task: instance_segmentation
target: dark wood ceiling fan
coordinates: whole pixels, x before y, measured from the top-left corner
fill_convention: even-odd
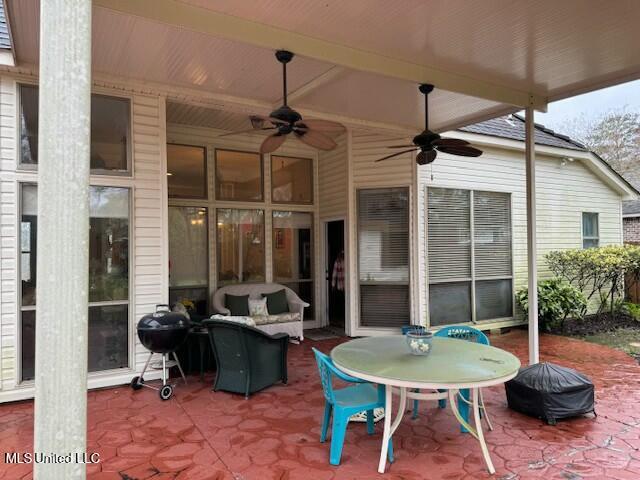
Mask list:
[[[404,149],[376,160],[378,162],[390,159],[400,155],[415,151],[419,152],[416,157],[416,162],[420,165],[424,165],[434,162],[438,152],[461,156],[476,157],[482,155],[482,151],[471,146],[470,143],[464,140],[451,138],[442,138],[440,135],[429,130],[429,121],[428,96],[433,90],[435,86],[428,84],[420,84],[419,91],[424,95],[425,101],[425,129],[419,134],[414,137],[412,145],[397,145],[386,147],[393,149]]]
[[[287,105],[287,77],[286,66],[294,57],[294,53],[284,50],[279,50],[275,52],[276,59],[283,65],[283,105],[272,112],[268,116],[254,115],[250,116],[252,129],[227,133],[219,136],[221,137],[258,131],[274,131],[261,143],[260,153],[270,153],[276,150],[282,145],[289,135],[293,133],[300,141],[314,148],[321,150],[332,150],[337,146],[336,142],[328,135],[344,133],[345,128],[342,124],[328,120],[314,119],[303,120],[302,115]]]

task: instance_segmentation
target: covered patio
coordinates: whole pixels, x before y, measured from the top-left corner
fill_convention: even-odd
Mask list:
[[[376,434],[368,437],[363,424],[352,425],[348,430],[341,466],[333,467],[328,464],[328,443],[319,443],[320,422],[324,403],[311,346],[328,352],[339,340],[306,341],[302,345],[290,347],[290,384],[273,388],[257,394],[247,401],[240,396],[210,390],[211,377],[202,384],[197,376],[189,377],[189,386],[177,390],[174,402],[159,402],[154,391],[133,392],[127,387],[90,391],[88,399],[88,451],[100,453],[101,463],[87,466],[88,478],[96,480],[225,479],[310,479],[381,478],[375,471],[380,448],[381,424],[376,425]],[[486,400],[492,415],[495,430],[486,434],[496,469],[494,478],[488,474],[475,440],[469,435],[461,435],[451,411],[438,409],[435,402],[424,402],[417,420],[406,419],[395,434],[396,458],[384,477],[394,479],[527,479],[531,478],[566,479],[590,478],[624,480],[640,477],[640,419],[632,406],[640,401],[640,366],[626,354],[604,347],[562,337],[543,335],[540,340],[541,359],[577,368],[592,377],[597,389],[596,417],[561,422],[555,427],[507,410],[503,387],[486,390]],[[33,441],[33,401],[0,406],[0,450],[5,451],[28,451]],[[506,334],[491,337],[492,344],[512,351],[526,362],[527,340],[525,330],[514,330]],[[0,465],[0,479],[31,479],[31,465]]]
[[[633,478],[640,475],[638,420],[620,406],[638,404],[640,368],[620,352],[546,335],[539,343],[536,283],[541,260],[538,235],[536,155],[565,160],[565,152],[551,146],[536,150],[535,111],[544,111],[550,102],[640,77],[638,6],[632,2],[578,1],[486,2],[288,1],[235,2],[195,0],[27,0],[6,2],[12,45],[1,58],[0,100],[4,143],[0,145],[3,214],[0,396],[6,402],[36,397],[31,401],[0,405],[0,444],[4,451],[98,452],[101,463],[87,466],[89,478],[139,479],[148,478],[374,478],[380,435],[368,437],[359,425],[349,428],[341,466],[328,466],[327,447],[317,442],[323,402],[311,347],[328,352],[338,341],[307,341],[290,347],[289,384],[261,392],[249,400],[210,390],[211,381],[194,378],[168,402],[159,401],[156,392],[118,387],[86,392],[88,388],[120,386],[142,370],[148,353],[136,337],[135,324],[158,305],[170,303],[170,208],[181,206],[208,211],[194,200],[171,198],[168,144],[181,144],[180,114],[202,132],[200,185],[211,216],[202,238],[223,238],[224,213],[254,210],[256,227],[230,238],[229,245],[259,245],[259,272],[249,272],[242,262],[221,273],[222,251],[204,248],[204,297],[226,283],[278,281],[271,253],[287,243],[274,230],[280,228],[274,169],[277,146],[268,151],[249,116],[259,115],[273,123],[273,112],[287,102],[309,121],[341,123],[333,153],[315,152],[302,125],[303,150],[288,150],[295,136],[279,152],[309,160],[312,181],[302,202],[284,201],[308,242],[300,248],[309,278],[298,278],[318,301],[326,298],[325,255],[319,222],[344,221],[345,334],[352,336],[386,335],[408,324],[431,326],[427,251],[424,237],[427,173],[415,164],[423,152],[418,142],[386,164],[375,163],[392,145],[409,141],[429,123],[434,135],[502,115],[525,111],[522,148],[507,140],[500,146],[518,153],[523,166],[515,178],[496,209],[507,212],[504,272],[478,280],[502,282],[507,313],[479,319],[527,323],[529,328],[490,338],[494,345],[516,353],[524,365],[547,360],[578,367],[596,381],[599,416],[550,427],[507,410],[502,387],[489,388],[486,398],[497,428],[487,438],[499,478]],[[397,456],[388,478],[481,478],[488,475],[472,437],[460,434],[450,413],[430,406],[414,421],[403,421],[396,434]],[[122,194],[121,210],[102,214],[122,225],[122,249],[105,233],[106,256],[94,262],[123,277],[107,297],[91,298],[90,224],[95,234],[90,193],[111,188]],[[219,161],[206,153],[213,138],[229,151],[250,149],[257,159],[259,195],[235,202],[233,185],[223,192],[209,167]],[[367,200],[361,191],[383,189],[402,214],[401,235],[389,235],[388,217],[401,217],[371,204],[376,246],[392,253],[367,272],[358,208]],[[91,370],[89,334],[93,314],[118,308],[122,358]],[[113,127],[114,111],[102,111],[103,125],[92,119],[93,97],[119,97],[124,108],[116,140],[106,138],[106,159],[94,164],[91,126]],[[478,186],[458,177],[469,169],[451,162],[454,173],[435,186],[467,189],[466,212],[473,211],[474,190],[493,190],[501,174],[483,170],[481,161],[473,166],[490,180]],[[34,254],[21,229],[27,215],[38,222],[37,277],[20,271],[25,253],[34,267]],[[84,465],[37,465],[35,475],[44,478],[84,478]],[[476,325],[474,252],[468,261],[469,323]],[[393,308],[404,310],[392,324],[373,316],[394,289]],[[295,53],[288,82],[272,59],[275,49]],[[623,183],[602,161],[589,163],[605,187]],[[516,277],[529,287],[527,319],[515,308]],[[30,478],[31,465],[1,464],[2,478]],[[326,302],[317,301],[311,326],[324,326]],[[416,87],[435,85],[430,111]],[[25,193],[37,183],[40,202],[27,204]],[[274,137],[295,125],[276,118]],[[23,356],[26,324],[30,325],[30,358]],[[117,249],[123,263],[115,266],[105,257]],[[250,137],[218,140],[236,129]],[[624,195],[636,196],[634,188],[617,185]],[[31,113],[32,129],[23,124],[26,109]],[[575,155],[586,166],[589,152]],[[511,225],[511,204],[519,206]],[[458,260],[442,261],[442,271]],[[123,162],[110,168],[110,156]],[[234,176],[245,176],[236,164]]]

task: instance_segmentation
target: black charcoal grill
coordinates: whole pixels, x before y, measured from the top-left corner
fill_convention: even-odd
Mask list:
[[[143,345],[150,353],[141,375],[133,378],[130,385],[135,391],[145,386],[159,391],[159,395],[162,400],[168,400],[172,395],[174,385],[167,384],[168,376],[168,369],[172,367],[177,366],[184,381],[187,382],[177,356],[175,352],[187,338],[190,326],[188,318],[183,314],[171,311],[169,305],[157,305],[154,313],[143,316],[137,326],[138,337]],[[150,365],[152,369],[162,369],[162,386],[158,388],[144,383],[144,375]],[[162,361],[152,364],[151,360],[155,353],[162,355]]]

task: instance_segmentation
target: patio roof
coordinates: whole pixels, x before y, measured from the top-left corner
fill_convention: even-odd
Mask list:
[[[191,0],[95,0],[93,18],[93,71],[162,85],[204,96],[213,104],[241,112],[268,113],[281,99],[280,69],[272,55],[274,48],[288,48],[299,55],[289,67],[291,104],[304,114],[336,119],[351,124],[415,130],[422,127],[423,106],[415,84],[423,82],[435,83],[431,112],[432,127],[438,131],[449,130],[531,106],[544,110],[548,102],[640,77],[640,58],[631,46],[640,44],[640,12],[634,1],[606,2],[600,0],[559,2],[546,0],[516,2],[496,1],[489,9],[484,2],[411,0],[401,2],[371,1],[258,0],[250,2]],[[37,0],[9,1],[8,6],[18,64],[26,68],[38,64],[38,35],[39,9]]]

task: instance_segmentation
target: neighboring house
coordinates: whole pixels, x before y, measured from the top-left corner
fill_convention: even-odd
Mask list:
[[[640,244],[640,201],[627,201],[623,203],[623,221],[624,243],[635,244]]]
[[[485,152],[478,159],[439,155],[434,164],[417,168],[412,152],[377,164],[394,144],[406,144],[417,132],[398,133],[354,123],[337,139],[338,149],[321,153],[291,139],[270,156],[257,153],[264,136],[255,132],[223,137],[223,133],[250,128],[248,117],[213,101],[204,90],[127,79],[114,74],[94,74],[92,109],[89,329],[89,384],[91,388],[127,383],[143,366],[148,354],[136,337],[136,322],[158,304],[187,297],[204,310],[217,287],[234,282],[276,282],[288,285],[312,305],[306,312],[307,326],[343,325],[349,336],[388,333],[410,323],[434,326],[472,321],[483,329],[520,324],[513,293],[527,283],[524,124],[518,116],[496,118],[449,133],[452,137],[467,139]],[[0,74],[0,222],[1,228],[0,401],[33,396],[36,261],[38,238],[37,197],[38,129],[37,44],[24,28],[18,50],[27,62],[19,68],[6,68]],[[539,271],[545,275],[544,254],[552,250],[622,243],[621,201],[637,199],[637,192],[598,157],[564,136],[536,127],[537,225]],[[335,259],[344,251],[344,287],[338,293],[330,280]],[[207,75],[191,64],[184,66],[195,79]],[[112,65],[124,63],[114,56]]]

